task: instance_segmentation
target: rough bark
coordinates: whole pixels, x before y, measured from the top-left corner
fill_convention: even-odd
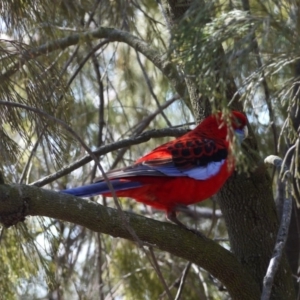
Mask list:
[[[278,227],[278,220],[271,187],[271,181],[264,166],[262,165],[249,174],[236,174],[226,184],[219,194],[219,203],[224,216],[228,231],[231,247],[231,249],[241,263],[247,267],[261,288],[275,243]],[[272,299],[295,299],[294,289],[293,289],[291,273],[286,257],[283,257],[282,262],[274,281],[274,285],[272,291]]]

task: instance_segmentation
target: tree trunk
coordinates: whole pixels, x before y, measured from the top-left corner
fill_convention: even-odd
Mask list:
[[[240,174],[235,173],[218,194],[218,201],[223,213],[227,227],[232,251],[241,263],[248,270],[260,287],[262,287],[264,278],[274,247],[279,224],[274,201],[272,189],[272,183],[267,171],[261,159],[252,154],[258,152],[253,134],[250,138],[252,143],[247,143],[248,153],[252,153],[251,165],[253,166],[249,174],[244,173]],[[295,299],[295,293],[292,281],[291,271],[285,255],[284,255],[276,275],[272,291],[272,299]],[[186,80],[191,101],[197,121],[210,113],[211,108],[207,100],[204,95],[197,94],[198,87],[195,80]],[[219,71],[216,65],[216,81],[226,78],[226,89],[225,93],[228,104],[237,89],[225,61],[224,52],[220,44],[220,49],[216,52],[218,56],[217,61],[222,62]],[[169,26],[171,28],[179,24],[180,17],[189,9],[190,1],[185,2],[185,7],[180,0],[164,2],[164,9]],[[235,101],[234,108],[241,109],[241,104]],[[224,77],[224,71],[229,73]]]

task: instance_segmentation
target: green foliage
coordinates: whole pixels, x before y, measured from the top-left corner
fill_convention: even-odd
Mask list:
[[[298,98],[292,93],[300,78],[294,78],[294,63],[299,60],[297,8],[289,1],[250,1],[250,12],[245,10],[240,1],[195,1],[179,22],[169,31],[156,1],[84,1],[78,0],[44,1],[8,0],[1,2],[0,49],[1,69],[0,100],[0,167],[7,182],[32,182],[53,173],[84,156],[86,152],[81,142],[68,132],[68,125],[92,149],[141,134],[145,130],[184,125],[194,121],[191,111],[180,98],[164,110],[159,109],[176,94],[171,76],[167,78],[155,64],[155,59],[169,59],[183,84],[189,78],[196,84],[199,97],[206,97],[214,108],[228,112],[228,101],[238,100],[247,113],[255,132],[259,134],[260,156],[273,153],[277,147],[283,152],[288,139],[294,142],[299,138],[286,113],[294,105],[298,106]],[[0,253],[0,292],[4,299],[11,299],[61,295],[69,299],[102,299],[106,297],[128,299],[157,299],[165,290],[153,267],[149,253],[126,241],[118,241],[57,220],[40,219],[38,224],[28,218],[26,228],[2,230]],[[153,62],[124,42],[115,41],[109,36],[105,39],[81,39],[70,47],[62,47],[62,40],[102,27],[117,28],[138,37],[158,53]],[[224,293],[218,291],[217,283],[200,268],[193,266],[188,273],[183,299],[225,299]],[[169,138],[150,140],[147,145],[135,146],[101,156],[100,161],[105,170],[129,163]],[[165,253],[155,253],[159,266],[172,295],[176,295],[179,280],[186,265],[184,261]],[[99,173],[92,162],[48,185],[48,189],[57,189],[89,182]],[[228,238],[223,219],[213,222],[209,219],[202,222],[201,228],[217,238]],[[134,202],[122,201],[124,208],[153,216],[152,211]],[[243,168],[246,164],[240,148],[234,148],[233,156],[239,157]],[[233,78],[239,90],[228,95],[228,85]],[[101,204],[115,206],[111,199],[96,198]],[[269,134],[270,126],[269,118],[274,121],[276,133]],[[298,158],[294,158],[294,172],[297,176]],[[56,42],[54,49],[48,47],[50,42]],[[184,223],[192,223],[189,217]],[[155,214],[156,219],[165,217]],[[263,82],[267,84],[268,94]],[[207,201],[206,206],[213,206]]]

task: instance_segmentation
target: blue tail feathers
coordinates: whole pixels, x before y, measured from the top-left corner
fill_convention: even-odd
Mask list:
[[[59,191],[65,194],[69,194],[80,197],[90,197],[98,195],[107,193],[111,193],[110,189],[105,181],[102,181],[79,187],[63,190]],[[126,190],[134,188],[140,187],[142,184],[138,182],[122,181],[118,179],[114,179],[116,180],[110,180],[110,182],[114,190],[117,191]]]

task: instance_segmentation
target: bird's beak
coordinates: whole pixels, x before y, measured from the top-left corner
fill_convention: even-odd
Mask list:
[[[244,135],[244,139],[246,139],[247,138],[249,134],[248,128],[246,125],[243,129]]]

